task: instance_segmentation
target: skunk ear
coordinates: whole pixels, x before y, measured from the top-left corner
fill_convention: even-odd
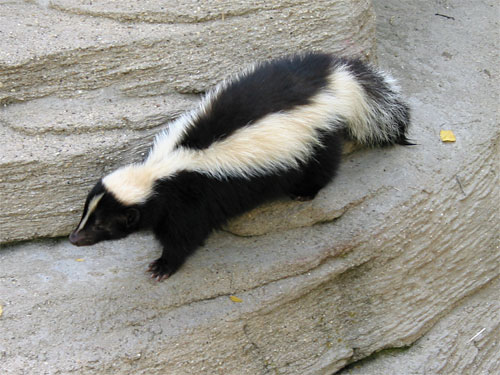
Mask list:
[[[140,219],[140,212],[138,209],[134,208],[128,208],[126,212],[126,224],[127,228],[131,228],[137,225]]]

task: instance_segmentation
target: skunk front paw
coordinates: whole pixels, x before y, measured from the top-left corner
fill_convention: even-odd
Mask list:
[[[151,277],[156,280],[160,282],[166,279],[173,274],[176,270],[176,268],[171,266],[168,261],[163,258],[159,258],[151,263],[147,271],[152,273]]]

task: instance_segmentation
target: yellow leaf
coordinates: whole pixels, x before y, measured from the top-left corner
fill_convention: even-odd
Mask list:
[[[3,309],[1,305],[0,306],[0,317],[1,317],[3,313]]]
[[[82,262],[85,260],[83,258],[79,258],[75,260],[78,262]]]
[[[231,301],[239,303],[244,301],[243,300],[235,296],[230,296]]]
[[[451,130],[441,130],[440,133],[440,137],[443,142],[455,142],[456,140],[456,138],[454,134]]]

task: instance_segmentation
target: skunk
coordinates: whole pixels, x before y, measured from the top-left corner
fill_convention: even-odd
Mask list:
[[[340,162],[343,137],[365,145],[378,146],[409,143],[406,134],[409,123],[409,108],[402,100],[394,80],[384,73],[358,60],[335,57],[329,54],[310,52],[259,63],[239,74],[222,82],[204,96],[198,107],[175,120],[157,135],[148,155],[143,162],[124,166],[102,178],[88,194],[80,223],[68,239],[76,246],[91,245],[104,240],[118,239],[142,229],[151,229],[163,247],[162,256],[148,266],[153,278],[161,281],[176,272],[190,254],[200,247],[213,230],[220,228],[230,219],[267,201],[283,196],[299,199],[312,199],[334,176]]]

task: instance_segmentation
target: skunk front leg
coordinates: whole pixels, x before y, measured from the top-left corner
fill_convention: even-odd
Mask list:
[[[162,281],[166,279],[177,271],[184,263],[188,257],[204,244],[204,242],[211,232],[212,228],[207,222],[192,220],[192,227],[184,226],[178,221],[167,226],[160,226],[154,231],[157,238],[163,246],[162,256],[149,265],[148,271],[152,273],[152,278]]]
[[[161,257],[157,259],[149,265],[148,272],[151,272],[151,277],[158,281],[162,281],[166,279],[177,271],[184,262],[187,256],[182,258],[171,252],[166,249],[164,249]]]

